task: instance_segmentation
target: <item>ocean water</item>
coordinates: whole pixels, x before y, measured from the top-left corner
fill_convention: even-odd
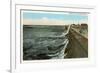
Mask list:
[[[50,59],[59,59],[64,58],[64,50],[66,49],[63,49],[65,45],[67,42],[65,42],[65,40],[69,40],[64,36],[60,37],[66,30],[65,31],[65,26],[55,26],[39,25],[24,25],[23,28],[23,59],[26,60],[35,60]]]

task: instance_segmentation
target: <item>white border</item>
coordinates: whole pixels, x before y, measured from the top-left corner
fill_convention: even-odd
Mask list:
[[[14,72],[18,72],[23,71],[21,72],[28,71],[33,71],[33,69],[36,70],[41,69],[54,68],[58,67],[56,68],[62,68],[67,67],[65,68],[72,67],[78,67],[82,66],[81,67],[94,65],[95,64],[94,45],[94,33],[95,33],[93,21],[94,21],[94,9],[92,8],[86,8],[79,6],[79,9],[76,5],[76,8],[75,6],[73,7],[67,6],[69,7],[65,6],[64,7],[60,6],[62,7],[58,6],[59,7],[55,6],[57,7],[47,6],[48,7],[44,6],[39,6],[35,5],[37,6],[18,4],[16,4],[14,3],[16,2],[12,3],[12,12],[11,10],[12,14],[11,19],[12,19],[11,24],[11,30],[12,28],[11,33],[12,35],[10,36],[12,37],[11,40],[11,71],[12,73]],[[45,62],[43,61],[34,61],[34,63],[32,62],[25,64],[27,63],[20,64],[20,42],[19,44],[20,40],[20,18],[19,20],[20,16],[20,9],[26,9],[41,10],[41,9],[46,10],[62,11],[82,12],[86,12],[90,13],[89,16],[90,14],[89,19],[90,19],[89,22],[90,26],[89,24],[89,48],[92,48],[90,49],[89,50],[89,57],[87,60],[86,58],[82,59],[73,59],[57,60],[59,61],[55,60],[49,60],[51,61],[46,60]]]

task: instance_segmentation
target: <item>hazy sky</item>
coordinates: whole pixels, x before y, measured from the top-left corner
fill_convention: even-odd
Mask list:
[[[48,12],[50,13],[46,12],[23,12],[23,19],[25,20],[29,20],[27,21],[32,20],[42,20],[40,19],[44,20],[55,20],[62,21],[66,22],[64,21],[68,22],[66,21],[75,22],[82,22],[80,21],[84,22],[87,22],[88,18],[89,17],[85,14],[77,13],[72,13],[58,12],[50,12],[52,13]],[[54,22],[55,21],[53,21],[53,22]],[[34,23],[34,22],[33,21],[33,23]]]

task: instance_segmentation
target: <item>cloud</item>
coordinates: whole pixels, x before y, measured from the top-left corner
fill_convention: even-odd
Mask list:
[[[48,20],[48,18],[47,17],[43,17],[42,20]]]

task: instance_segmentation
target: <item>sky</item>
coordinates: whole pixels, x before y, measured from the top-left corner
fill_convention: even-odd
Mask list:
[[[23,19],[25,20],[29,20],[27,21],[31,20],[35,20],[35,22],[38,20],[46,20],[44,21],[49,20],[64,21],[64,22],[67,21],[65,22],[69,21],[72,22],[70,21],[75,22],[82,22],[80,21],[85,22],[88,20],[88,16],[85,14],[76,13],[72,13],[58,12],[23,12]],[[55,21],[53,21],[53,22],[54,22]],[[33,21],[33,23],[34,23],[34,22]]]

